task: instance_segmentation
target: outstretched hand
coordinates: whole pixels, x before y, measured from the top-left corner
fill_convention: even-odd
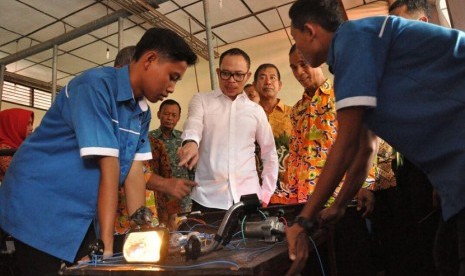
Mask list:
[[[183,166],[189,168],[187,169],[192,170],[194,168],[197,163],[199,159],[199,153],[197,144],[193,141],[192,142],[188,142],[178,149],[178,155],[180,162],[179,161],[179,166]]]

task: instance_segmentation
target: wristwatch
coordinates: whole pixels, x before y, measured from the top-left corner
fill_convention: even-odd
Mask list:
[[[294,223],[296,223],[303,228],[305,232],[309,235],[313,233],[316,227],[316,224],[312,221],[306,218],[301,216],[297,216],[294,221]]]

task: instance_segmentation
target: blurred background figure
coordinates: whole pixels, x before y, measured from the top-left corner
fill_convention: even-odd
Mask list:
[[[133,45],[131,46],[129,46],[125,47],[119,51],[115,59],[114,63],[114,67],[116,68],[120,68],[124,66],[129,64],[131,62],[135,52],[136,47]]]
[[[260,100],[258,92],[255,89],[253,85],[249,83],[250,84],[246,84],[244,88],[245,93],[246,93],[250,100],[255,101],[253,102],[259,103]]]
[[[0,150],[17,149],[19,147],[29,134],[31,134],[33,130],[33,126],[34,114],[32,111],[19,108],[12,108],[0,112]],[[0,156],[0,184],[10,164],[12,157],[12,153],[4,156]]]

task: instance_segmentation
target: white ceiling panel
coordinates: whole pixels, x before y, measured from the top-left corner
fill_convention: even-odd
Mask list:
[[[289,20],[288,14],[287,16],[290,6],[291,5],[286,5],[288,6],[282,6],[282,7],[258,14],[257,16],[267,27],[270,31],[273,31],[281,29],[285,27],[289,27],[291,23],[290,18]],[[282,21],[284,22],[284,27],[282,22]]]
[[[45,13],[51,15],[56,18],[59,18],[83,8],[95,2],[94,0],[78,0],[80,1],[72,0],[21,0],[25,3],[43,11]]]
[[[226,1],[222,1],[222,6],[220,1],[209,1],[210,5],[209,7],[210,13],[210,21],[212,26],[213,26],[239,18],[250,14],[250,13],[240,0],[228,0]],[[205,24],[203,4],[201,1],[185,8],[187,12],[199,20],[203,24]]]
[[[248,17],[248,18],[229,24],[213,29],[213,31],[219,35],[222,39],[229,43],[260,35],[266,33],[267,31],[259,21],[253,17]]]
[[[364,0],[342,0],[343,5],[345,10],[351,9],[355,7],[362,6],[364,5]]]
[[[347,15],[350,20],[353,20],[363,18],[368,16],[387,15],[388,13],[388,9],[387,2],[377,1],[379,2],[375,2],[365,5],[365,6],[347,10]]]
[[[27,68],[35,65],[36,64],[27,60],[20,60],[18,61],[7,65],[7,71],[9,72],[18,73],[25,68]]]
[[[6,43],[9,43],[19,38],[21,36],[18,34],[16,34],[5,29],[1,28],[0,29],[0,45],[2,45]]]
[[[2,2],[0,10],[1,26],[6,29],[10,30],[14,32],[24,34],[28,34],[38,28],[48,24],[54,21],[54,19],[42,13],[38,12],[34,9],[27,6],[16,1],[6,0],[2,0]]]
[[[53,59],[53,49],[48,49],[50,50],[43,51],[39,53],[28,57],[27,59],[34,62],[40,63],[44,61]],[[63,55],[64,52],[59,49],[58,50],[58,56]]]
[[[171,12],[179,8],[177,7],[179,6],[175,5],[172,1],[168,1],[159,5],[159,8],[156,10],[163,14],[166,14]]]
[[[30,37],[41,42],[43,42],[49,40],[58,36],[65,33],[65,31],[69,31],[70,27],[68,26],[65,30],[64,24],[61,22],[57,22],[53,24],[30,35]]]
[[[112,13],[113,12],[105,7],[106,6],[100,5],[94,5],[84,10],[70,16],[64,19],[65,22],[70,25],[74,27],[78,27],[102,17],[107,15],[108,14]]]
[[[167,14],[167,17],[181,27],[189,32],[191,26],[192,33],[196,33],[196,32],[204,30],[204,28],[198,24],[198,23],[191,19],[189,24],[189,20],[190,16],[185,12],[181,10],[171,13]]]
[[[114,48],[110,46],[106,43],[99,41],[93,43],[71,52],[77,56],[81,56],[86,58],[87,59],[99,64],[105,63],[109,61],[110,60],[106,58],[107,54],[107,49],[109,49],[112,54],[113,58],[115,57],[117,52],[117,48]]]
[[[89,69],[95,67],[95,63],[92,63],[80,58],[70,55],[64,55],[59,57],[59,66],[62,71],[74,74],[82,72],[84,70]]]
[[[279,7],[286,4],[294,2],[293,0],[268,0],[264,1],[256,0],[244,0],[245,3],[251,8],[254,13],[259,12],[270,8]]]
[[[31,67],[26,67],[28,68],[17,72],[19,73],[18,74],[42,81],[47,82],[51,82],[52,77],[50,68],[45,67],[47,66],[39,65],[35,65]]]
[[[184,7],[191,4],[195,2],[199,2],[199,0],[174,0],[173,2],[177,3],[179,6]],[[219,2],[222,0],[214,0]],[[210,2],[212,2],[211,0]]]
[[[70,51],[78,48],[84,45],[86,45],[94,42],[98,40],[97,39],[89,35],[83,35],[60,45],[59,44],[59,49],[66,51]]]

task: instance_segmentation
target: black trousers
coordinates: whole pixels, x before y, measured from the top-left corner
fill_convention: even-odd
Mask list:
[[[70,263],[65,262],[60,259],[34,248],[15,239],[16,254],[20,270],[20,276],[45,276],[58,275],[60,269],[62,264],[71,265]],[[88,245],[96,239],[96,237],[93,224],[91,224],[83,241],[77,253],[75,261],[77,261],[88,254]]]

